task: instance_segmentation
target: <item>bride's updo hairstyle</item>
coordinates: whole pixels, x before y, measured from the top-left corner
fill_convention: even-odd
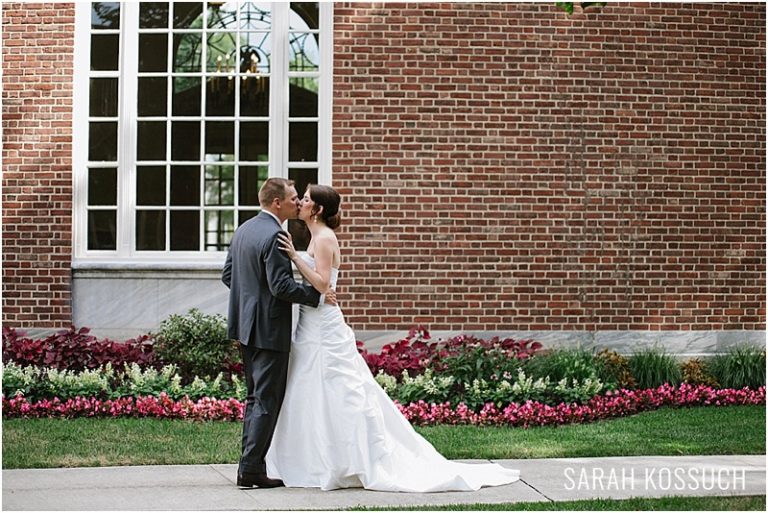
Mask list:
[[[317,206],[323,206],[323,211],[318,215],[330,229],[336,229],[340,224],[341,219],[340,206],[341,199],[339,194],[332,188],[328,186],[315,184],[309,184],[308,189],[311,198]]]

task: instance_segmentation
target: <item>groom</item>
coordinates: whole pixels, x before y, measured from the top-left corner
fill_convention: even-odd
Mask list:
[[[286,219],[294,219],[298,216],[299,200],[293,181],[280,178],[269,178],[259,191],[260,213],[240,226],[233,236],[222,274],[222,282],[230,288],[228,316],[229,338],[240,342],[247,389],[247,396],[242,441],[242,453],[238,469],[237,486],[268,488],[283,486],[282,480],[268,478],[266,471],[265,457],[272,439],[277,419],[285,394],[292,325],[292,302],[316,307],[321,301],[321,294],[311,286],[299,284],[294,280],[290,260],[279,247],[278,233],[284,233],[281,226]],[[325,294],[325,303],[336,304],[334,291]]]

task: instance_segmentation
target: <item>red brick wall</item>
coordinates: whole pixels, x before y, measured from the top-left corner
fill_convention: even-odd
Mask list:
[[[345,222],[340,233],[346,258],[340,287],[348,320],[356,330],[403,329],[420,322],[436,330],[765,329],[765,5],[617,4],[569,17],[551,4],[390,4],[335,4],[334,65],[334,183],[345,196]],[[4,4],[3,9],[3,323],[13,326],[57,327],[70,323],[72,175],[71,119],[74,10],[72,4]]]
[[[61,327],[71,323],[72,191],[72,89],[74,32],[74,8],[72,4],[31,4],[3,3],[2,8],[3,111],[2,158],[2,212],[3,324],[13,327]]]
[[[340,234],[346,260],[339,285],[348,322],[356,329],[402,329],[421,322],[433,329],[480,330],[708,330],[765,328],[765,6],[761,4],[615,4],[569,17],[550,2],[538,4],[487,3],[395,4],[344,3],[335,5],[333,180],[345,199],[345,224]]]

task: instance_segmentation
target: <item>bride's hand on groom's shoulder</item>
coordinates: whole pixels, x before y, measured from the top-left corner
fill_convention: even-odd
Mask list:
[[[291,260],[295,260],[297,256],[297,253],[293,245],[292,240],[290,233],[279,233],[278,236],[279,241],[281,250],[284,251]]]

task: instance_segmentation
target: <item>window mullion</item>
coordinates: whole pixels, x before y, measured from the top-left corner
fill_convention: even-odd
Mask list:
[[[136,159],[138,84],[138,44],[139,2],[124,2],[122,6],[123,12],[121,36],[121,112],[118,132],[120,136],[118,170],[118,256],[123,257],[133,256],[135,251],[136,211]]]
[[[90,4],[78,3],[76,6],[75,47],[74,66],[76,71],[74,80],[73,103],[74,110],[73,121],[73,176],[75,186],[73,192],[73,212],[74,250],[77,259],[86,256],[87,242],[87,197],[85,193],[87,182],[87,165],[89,137],[88,132],[89,78],[88,73],[90,58]]]
[[[319,133],[318,150],[318,183],[331,185],[332,181],[332,124],[333,100],[333,2],[320,2],[319,6],[320,12],[320,21],[319,25],[320,33],[320,52],[318,112],[318,129]]]
[[[269,138],[270,166],[269,175],[288,178],[288,42],[290,3],[276,2],[272,4],[273,13],[272,34],[273,54],[270,85],[270,134]]]

